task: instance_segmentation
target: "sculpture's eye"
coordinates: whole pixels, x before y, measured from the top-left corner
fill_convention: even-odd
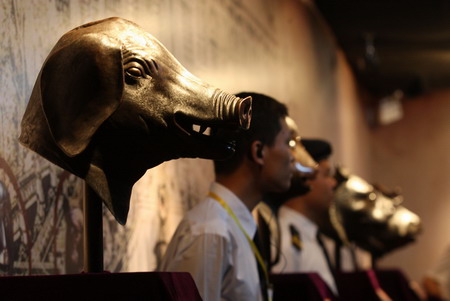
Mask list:
[[[136,52],[134,51],[125,50],[123,54],[124,58],[123,67],[125,78],[126,83],[130,84],[130,85],[138,83],[141,79],[152,79],[158,76],[160,70],[159,66],[154,59],[146,57],[145,55],[139,51]]]
[[[127,68],[126,73],[129,75],[135,77],[142,77],[143,75],[142,70],[140,68],[134,67],[132,67],[128,69]]]
[[[136,55],[129,55],[124,61],[124,66],[123,64],[125,75],[125,82],[131,85],[136,84],[139,80],[144,79],[151,79],[157,77],[159,72],[159,67],[153,59],[149,60]]]
[[[145,66],[139,62],[137,61],[133,61],[133,60],[128,62],[124,65],[125,73],[128,78],[133,79],[146,78]]]

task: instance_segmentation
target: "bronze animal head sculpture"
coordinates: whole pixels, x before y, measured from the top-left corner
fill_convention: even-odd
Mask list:
[[[209,159],[224,159],[233,153],[233,144],[229,134],[223,135],[212,127],[233,131],[249,128],[251,116],[251,99],[241,99],[208,85],[188,72],[158,40],[134,23],[120,18],[110,18],[80,26],[63,35],[51,51],[38,76],[22,121],[21,143],[50,161],[83,179],[100,197],[119,223],[126,224],[132,186],[148,169],[168,160],[184,157],[197,157]]]
[[[330,218],[333,229],[321,229],[327,234],[338,240],[345,242],[351,242],[371,253],[376,259],[391,251],[414,241],[421,230],[421,223],[420,219],[417,215],[401,205],[403,198],[398,192],[391,192],[371,184],[359,177],[350,173],[339,166],[336,170],[336,178],[338,183],[336,190],[334,203],[330,210]]]
[[[283,197],[285,198],[292,197],[305,194],[309,191],[309,187],[307,183],[307,179],[312,179],[316,176],[318,169],[318,163],[314,159],[308,152],[302,143],[302,142],[299,130],[294,120],[287,116],[286,120],[289,127],[291,131],[291,138],[292,144],[295,160],[296,160],[295,165],[296,168],[291,181],[291,186],[287,193],[288,195]]]

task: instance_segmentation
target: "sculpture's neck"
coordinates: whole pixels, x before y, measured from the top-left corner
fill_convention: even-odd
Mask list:
[[[143,176],[148,169],[158,165],[164,161],[170,160],[169,154],[157,144],[148,143],[148,137],[145,137],[130,133],[115,133],[110,135],[103,135],[101,139],[97,139],[92,142],[93,148],[93,154],[89,171],[86,177],[86,181],[101,198],[109,209],[120,223],[124,224],[127,218],[132,188],[134,184]],[[153,155],[149,159],[149,154]]]

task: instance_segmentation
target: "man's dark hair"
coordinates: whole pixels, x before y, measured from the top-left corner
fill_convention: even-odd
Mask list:
[[[216,174],[229,174],[235,170],[242,162],[245,156],[249,155],[251,144],[258,139],[264,145],[272,146],[275,140],[275,138],[281,129],[280,119],[286,117],[288,114],[288,110],[286,106],[273,98],[262,94],[251,92],[243,92],[236,94],[237,97],[244,98],[250,96],[252,97],[252,117],[250,127],[248,130],[242,131],[239,132],[236,138],[236,145],[235,152],[230,159],[219,161],[214,161],[215,170]]]
[[[332,148],[331,144],[327,141],[322,139],[304,139],[302,138],[301,142],[307,151],[317,163],[323,160],[327,159],[331,156],[332,152]]]

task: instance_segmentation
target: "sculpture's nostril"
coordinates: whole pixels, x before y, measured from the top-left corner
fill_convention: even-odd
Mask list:
[[[231,94],[226,93],[218,89],[216,89],[212,97],[216,111],[217,117],[234,125],[235,126],[238,124],[241,128],[245,129],[249,129],[250,125],[251,118],[252,112],[252,98],[249,96],[242,99]]]
[[[239,118],[240,126],[244,129],[249,129],[251,120],[252,110],[252,99],[250,96],[243,99],[238,99],[239,102],[237,106],[237,113]]]

